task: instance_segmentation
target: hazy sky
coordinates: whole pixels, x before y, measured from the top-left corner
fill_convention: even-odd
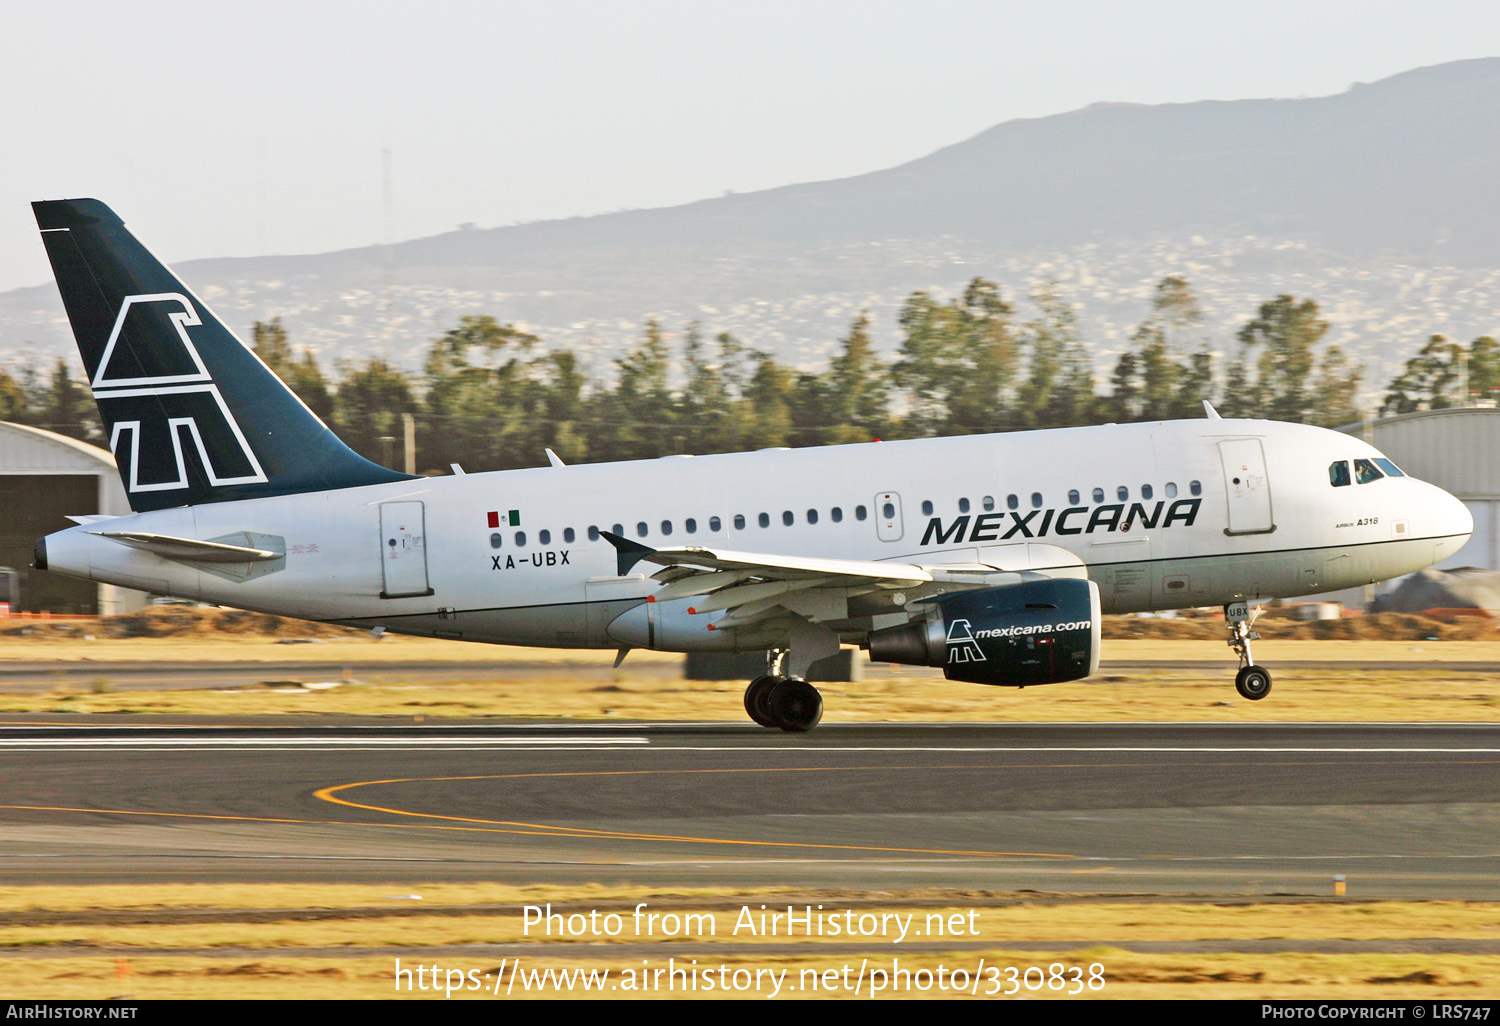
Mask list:
[[[34,199],[93,195],[112,205],[164,259],[325,251],[383,240],[382,149],[392,150],[395,239],[426,236],[472,221],[483,226],[682,202],[796,182],[841,177],[903,163],[1012,118],[1046,116],[1105,100],[1149,103],[1330,94],[1410,68],[1500,53],[1500,6],[1491,1],[1168,0],[921,0],[421,0],[216,0],[0,1],[0,91],[5,145],[0,150],[0,289],[47,283],[51,275],[27,204]]]

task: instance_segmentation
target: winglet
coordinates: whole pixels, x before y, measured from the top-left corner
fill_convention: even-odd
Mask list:
[[[1205,399],[1201,401],[1207,418],[1214,420],[1222,419],[1220,415],[1211,404],[1209,400]]]
[[[623,578],[641,560],[657,551],[651,548],[629,540],[607,531],[601,531],[600,535],[609,541],[617,549],[617,574]]]
[[[550,465],[555,468],[560,468],[566,466],[565,462],[549,447],[544,450]]]

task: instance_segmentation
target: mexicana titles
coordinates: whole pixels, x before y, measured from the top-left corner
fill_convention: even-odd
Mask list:
[[[1014,538],[1035,538],[1130,531],[1137,526],[1148,529],[1178,525],[1192,527],[1203,499],[1195,497],[1175,500],[1169,504],[1162,499],[1149,508],[1143,503],[1113,503],[1093,507],[1075,506],[1059,510],[1054,508],[996,512],[974,515],[962,514],[945,525],[941,517],[932,517],[928,521],[920,544],[955,544],[1010,540]]]

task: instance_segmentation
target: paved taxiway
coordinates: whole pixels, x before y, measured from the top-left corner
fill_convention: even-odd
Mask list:
[[[922,887],[1212,894],[1331,894],[1336,873],[1346,876],[1351,897],[1493,898],[1500,867],[1500,727],[1492,725],[825,725],[807,736],[765,731],[747,724],[449,724],[417,726],[277,720],[207,725],[180,720],[143,725],[138,716],[60,723],[58,717],[9,715],[0,729],[0,881],[11,883],[185,880],[616,882],[847,888]]]

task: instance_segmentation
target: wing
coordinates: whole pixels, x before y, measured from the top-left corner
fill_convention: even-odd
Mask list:
[[[1010,569],[989,563],[957,563],[925,564],[754,553],[695,546],[654,549],[604,531],[600,533],[615,546],[621,576],[643,561],[664,567],[652,577],[664,585],[646,600],[652,603],[694,598],[687,610],[692,614],[728,611],[728,616],[716,620],[712,629],[738,627],[789,615],[842,630],[860,631],[908,619],[907,604],[956,591],[998,586],[1040,576],[1081,576],[1083,568],[1077,558],[1053,546],[1012,546],[1007,548],[1052,550],[1055,573],[1040,573],[1028,567]],[[1028,563],[1038,562],[1034,553],[1026,557]]]

